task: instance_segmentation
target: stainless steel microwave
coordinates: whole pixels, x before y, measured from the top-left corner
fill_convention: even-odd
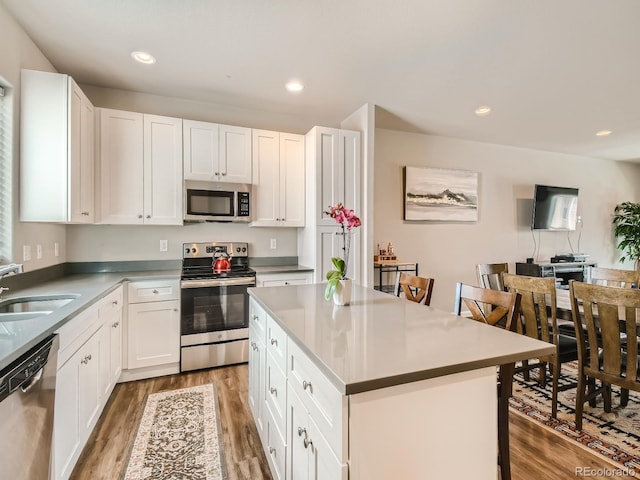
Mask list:
[[[184,221],[199,222],[212,221],[231,222],[251,222],[250,196],[251,184],[239,184],[219,182],[193,181],[184,180]]]

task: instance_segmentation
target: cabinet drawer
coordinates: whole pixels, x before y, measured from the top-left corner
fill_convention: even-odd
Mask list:
[[[283,437],[286,431],[287,393],[287,386],[285,374],[280,368],[271,354],[267,352],[266,361],[265,396],[267,406],[270,411],[278,429]]]
[[[165,279],[163,280],[137,281],[128,283],[128,303],[136,303],[171,300],[180,300],[180,279]]]
[[[250,328],[253,328],[256,334],[256,337],[260,338],[264,344],[266,337],[266,329],[267,317],[266,313],[262,307],[252,298],[250,304],[250,309],[249,322]]]
[[[299,397],[340,462],[346,461],[347,406],[347,397],[341,394],[312,362],[309,358],[293,341],[288,340],[288,350],[290,359],[288,377],[289,385]]]
[[[111,316],[112,313],[122,309],[123,305],[123,288],[120,286],[115,290],[99,301],[98,305],[99,311],[99,315],[101,319]]]
[[[58,369],[100,328],[99,309],[95,304],[73,318],[63,325],[56,331],[59,335]]]
[[[286,362],[287,364],[287,336],[283,329],[270,317],[267,314],[267,333],[266,342],[267,352],[271,354],[279,367],[283,372],[287,372]]]
[[[269,409],[266,409],[266,454],[274,480],[285,480],[286,454],[286,444],[277,427]]]

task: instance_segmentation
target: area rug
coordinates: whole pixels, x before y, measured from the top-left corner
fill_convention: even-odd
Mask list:
[[[628,405],[624,408],[620,407],[620,389],[614,386],[612,397],[612,413],[604,413],[602,396],[598,397],[596,406],[592,407],[585,402],[582,431],[577,430],[575,424],[575,407],[576,387],[558,393],[558,419],[551,418],[551,383],[550,378],[544,388],[537,383],[538,371],[533,369],[530,381],[525,381],[520,372],[514,376],[513,395],[510,400],[511,410],[549,428],[558,434],[575,442],[581,446],[628,471],[640,475],[640,393],[630,392]],[[577,383],[577,362],[570,362],[562,365],[562,374],[559,381],[560,386]]]
[[[222,449],[222,441],[216,393],[212,383],[198,386],[156,393],[148,396],[124,478],[126,480],[185,480],[223,480],[227,478]]]

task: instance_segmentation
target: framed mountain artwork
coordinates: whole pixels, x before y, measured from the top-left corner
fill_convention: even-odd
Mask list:
[[[478,221],[478,173],[473,171],[404,166],[403,171],[404,199],[404,221],[430,221],[461,222]]]

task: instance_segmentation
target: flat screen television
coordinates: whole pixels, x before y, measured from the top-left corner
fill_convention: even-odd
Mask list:
[[[561,187],[535,184],[533,210],[532,229],[537,230],[575,230],[577,221],[578,189],[576,188]]]

